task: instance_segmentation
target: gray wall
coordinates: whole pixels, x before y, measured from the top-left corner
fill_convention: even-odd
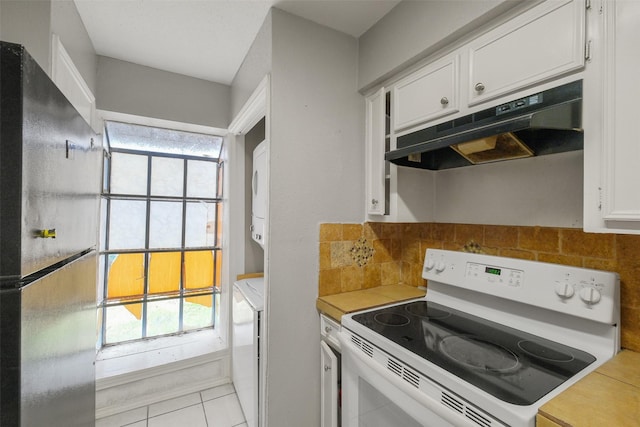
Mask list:
[[[270,117],[266,127],[270,143],[269,168],[269,235],[265,252],[265,269],[267,273],[266,322],[267,331],[266,366],[266,420],[268,426],[319,426],[320,418],[319,338],[319,318],[314,306],[317,297],[318,247],[319,224],[326,222],[361,222],[364,215],[362,196],[364,189],[364,105],[362,97],[357,91],[357,40],[351,37],[273,8],[232,85],[233,111],[235,116],[267,72],[271,75]]]
[[[267,355],[267,418],[269,426],[318,426],[320,419],[320,400],[319,317],[315,309],[318,287],[318,242],[319,224],[326,222],[361,222],[363,217],[364,171],[363,141],[364,103],[356,88],[357,60],[357,42],[354,38],[275,9],[272,13],[273,25],[273,41],[270,154],[268,273],[267,326],[268,330]]]
[[[75,6],[72,1],[68,0],[45,1],[35,0],[10,1],[2,0],[0,4],[2,11],[0,15],[0,38],[4,41],[22,44],[43,69],[50,75],[51,47],[51,33],[57,34],[88,86],[95,95],[97,58],[92,44]]]
[[[229,114],[230,92],[229,86],[172,73],[107,57],[99,56],[98,63],[96,100],[98,109],[148,117],[222,128],[226,128],[230,122]]]
[[[3,41],[16,43],[24,45],[27,50],[39,65],[48,73],[50,72],[50,52],[51,2],[35,0],[31,1],[17,0],[18,1],[2,0],[0,2],[2,9],[0,25],[0,34]]]
[[[255,89],[264,77],[271,71],[272,55],[272,14],[269,12],[250,49],[244,59],[242,64],[232,82],[231,99],[231,118],[233,119],[244,105]]]
[[[485,0],[481,1],[421,0],[404,0],[359,38],[358,65],[358,89],[366,89],[417,61],[427,56],[471,30],[479,26],[518,4],[521,0]]]

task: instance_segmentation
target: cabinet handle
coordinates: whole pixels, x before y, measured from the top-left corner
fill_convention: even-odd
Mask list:
[[[477,92],[481,92],[485,90],[485,85],[482,83],[478,83],[475,85],[475,89]]]
[[[376,199],[372,199],[371,201],[372,205],[376,205],[378,204],[378,200]]]
[[[331,368],[331,367],[327,365],[324,366],[324,371],[326,372],[332,369]]]
[[[440,102],[443,106],[448,104],[449,102],[448,98],[446,97],[442,97],[440,101]]]
[[[332,329],[330,326],[325,326],[325,331],[326,333],[330,333]]]

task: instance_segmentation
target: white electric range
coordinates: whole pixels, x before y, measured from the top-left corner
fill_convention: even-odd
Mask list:
[[[342,353],[342,427],[494,426],[535,427],[535,416],[540,406],[615,355],[619,350],[619,276],[614,273],[532,261],[450,251],[428,249],[426,254],[422,276],[429,281],[426,298],[345,315],[342,319],[341,343]]]

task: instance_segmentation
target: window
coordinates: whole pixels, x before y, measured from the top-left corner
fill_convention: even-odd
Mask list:
[[[221,289],[222,173],[223,165],[220,160],[222,137],[112,122],[105,122],[106,143],[102,197],[99,305],[101,321],[101,345],[106,345],[216,326],[219,316],[219,298]]]

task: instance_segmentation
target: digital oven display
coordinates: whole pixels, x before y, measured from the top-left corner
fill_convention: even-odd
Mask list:
[[[485,267],[485,273],[486,273],[499,276],[501,273],[501,269],[492,267]]]

